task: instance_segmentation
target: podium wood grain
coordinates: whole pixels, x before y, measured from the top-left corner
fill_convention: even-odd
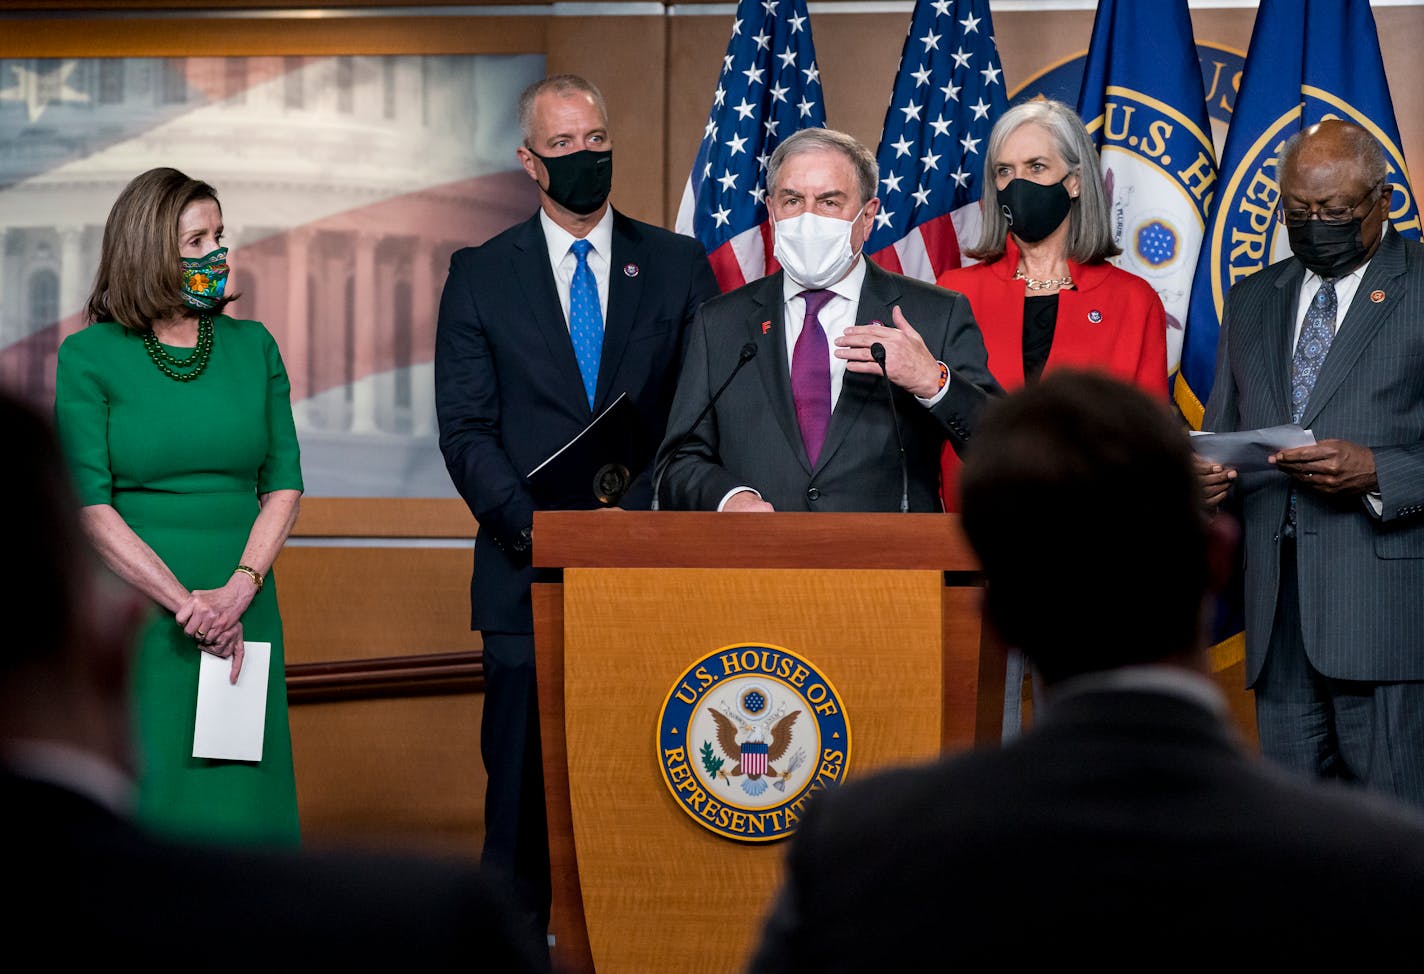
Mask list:
[[[945,733],[940,716],[946,692],[942,662],[942,574],[930,571],[635,569],[567,570],[564,575],[563,704],[571,821],[592,962],[598,971],[681,972],[737,970],[743,966],[780,875],[784,843],[747,844],[722,838],[696,824],[669,793],[659,769],[658,716],[686,666],[722,647],[746,642],[786,647],[812,662],[837,690],[848,718],[851,741],[848,778],[896,763],[932,758],[940,752]]]

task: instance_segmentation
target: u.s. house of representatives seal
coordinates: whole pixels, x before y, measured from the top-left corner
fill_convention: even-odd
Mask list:
[[[717,650],[690,665],[674,683],[661,709],[659,724],[659,762],[665,782],[678,805],[701,826],[730,839],[753,842],[773,841],[793,834],[812,792],[843,782],[849,765],[851,745],[849,727],[840,696],[831,683],[810,661],[783,647],[740,643]]]

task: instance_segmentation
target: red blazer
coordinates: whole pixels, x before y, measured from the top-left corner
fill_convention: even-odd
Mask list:
[[[1068,261],[1075,288],[1060,292],[1054,336],[1043,373],[1062,368],[1097,369],[1132,383],[1166,404],[1169,398],[1166,350],[1166,314],[1160,299],[1148,281],[1107,263],[1084,265]],[[947,271],[936,280],[939,285],[966,295],[984,337],[990,372],[1008,392],[1023,386],[1022,338],[1026,282],[1012,280],[1020,255],[1012,236],[1008,236],[1005,256],[997,260]],[[943,488],[946,510],[957,511],[958,457],[946,450],[943,465]]]

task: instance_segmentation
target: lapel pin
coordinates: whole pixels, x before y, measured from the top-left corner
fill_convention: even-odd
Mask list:
[[[771,327],[771,323],[769,320],[761,322],[761,333],[764,335],[768,333]]]
[[[1096,309],[1094,309],[1088,312],[1087,317],[1090,323],[1096,324],[1101,322],[1103,317],[1102,312]]]
[[[637,264],[631,262],[624,265],[623,271],[626,277],[634,278],[639,275],[640,270]]]
[[[1371,292],[1370,299],[1374,304],[1382,303],[1385,299],[1386,295],[1383,290],[1378,289]]]
[[[884,323],[878,319],[876,320],[872,320],[867,323],[866,327],[884,327]]]

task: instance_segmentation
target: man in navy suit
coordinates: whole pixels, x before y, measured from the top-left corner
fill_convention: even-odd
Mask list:
[[[540,505],[529,489],[527,475],[584,428],[622,393],[628,396],[655,437],[661,437],[669,413],[685,330],[701,303],[718,291],[703,249],[696,240],[627,218],[610,207],[612,144],[603,96],[593,84],[576,76],[559,74],[525,90],[518,105],[524,143],[516,152],[525,170],[539,188],[540,212],[482,245],[455,252],[441,302],[435,357],[436,391],[441,447],[452,480],[479,523],[471,588],[472,628],[482,632],[486,691],[480,745],[488,774],[484,862],[514,876],[537,923],[547,920],[550,893],[535,689],[529,555],[533,513]],[[650,471],[644,470],[620,501],[625,508],[647,508],[651,502]],[[556,502],[560,508],[595,507],[591,489],[571,483]]]
[[[1392,193],[1385,157],[1375,139],[1355,124],[1330,119],[1291,138],[1280,154],[1280,215],[1295,255],[1235,284],[1228,293],[1213,388],[1202,427],[1217,431],[1247,430],[1295,422],[1314,432],[1318,443],[1275,454],[1275,470],[1252,473],[1204,466],[1209,499],[1218,504],[1225,496],[1242,517],[1245,536],[1246,676],[1254,691],[1262,751],[1278,763],[1311,775],[1347,779],[1424,806],[1424,337],[1424,248],[1389,229],[1387,219]]]
[[[1233,733],[1202,642],[1203,598],[1230,573],[1235,523],[1206,516],[1187,438],[1165,407],[1132,387],[1102,375],[1060,371],[986,409],[961,477],[962,523],[985,576],[984,624],[1033,662],[1047,689],[1031,730],[1001,749],[979,749],[926,766],[867,777],[814,798],[788,851],[786,881],[751,969],[757,974],[994,969],[1008,956],[1026,967],[1068,967],[1074,959],[1100,970],[1211,967],[1222,955],[1319,964],[1320,953],[1391,941],[1416,921],[1424,891],[1424,818],[1377,795],[1302,779],[1253,759]]]

